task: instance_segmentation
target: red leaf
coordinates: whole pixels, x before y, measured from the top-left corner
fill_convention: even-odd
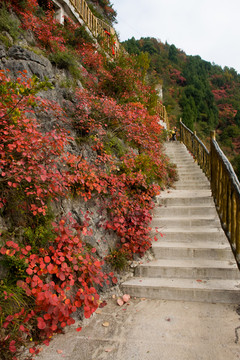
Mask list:
[[[104,301],[99,304],[99,308],[102,308],[106,306],[108,304],[106,303],[108,302]]]
[[[79,327],[75,330],[79,332],[82,330],[82,327]]]
[[[39,329],[42,329],[40,330],[45,329],[46,325],[45,320],[44,322],[43,318],[39,318],[37,319],[38,321],[38,325],[37,325]]]
[[[44,259],[45,263],[49,263],[51,260],[52,259],[48,256],[45,256]]]

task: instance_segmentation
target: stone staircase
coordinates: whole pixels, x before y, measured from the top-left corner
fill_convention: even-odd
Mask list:
[[[240,303],[240,275],[228,241],[222,229],[211,195],[210,184],[201,169],[194,161],[184,145],[178,142],[166,143],[166,151],[172,162],[176,163],[180,181],[175,182],[175,189],[161,193],[157,200],[158,204],[155,209],[152,227],[157,229],[165,236],[157,235],[158,241],[153,243],[152,248],[155,256],[154,260],[141,265],[136,269],[135,276],[122,284],[122,290],[132,296],[156,299],[193,301],[230,303]]]

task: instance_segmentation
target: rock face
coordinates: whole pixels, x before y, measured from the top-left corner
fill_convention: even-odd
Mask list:
[[[59,69],[52,65],[50,61],[45,56],[36,54],[35,52],[26,48],[31,48],[27,40],[23,39],[17,44],[12,46],[8,49],[0,41],[0,70],[10,70],[9,74],[11,78],[15,79],[20,76],[19,72],[26,71],[28,77],[36,76],[41,80],[47,78],[53,85],[53,89],[39,93],[40,97],[56,102],[62,106],[64,101],[72,102],[73,94],[71,88],[64,88],[60,83],[72,77],[66,69]],[[63,216],[71,212],[76,221],[81,224],[83,220],[83,213],[89,212],[89,222],[93,232],[92,236],[87,236],[86,241],[91,246],[96,247],[98,255],[102,258],[108,253],[109,248],[114,248],[116,241],[116,237],[105,232],[101,226],[102,222],[102,215],[94,199],[86,203],[78,199],[65,199],[53,204],[53,210],[55,214]],[[77,154],[82,153],[86,159],[91,159],[91,149],[88,145],[84,145],[80,148],[78,144],[74,141],[70,144],[71,148],[70,151]],[[46,132],[50,130],[55,119],[51,119],[51,115],[46,114],[40,119]],[[7,219],[0,217],[0,233],[8,228]],[[75,138],[74,129],[68,129]],[[3,272],[0,266],[0,279]],[[82,87],[79,81],[79,87]],[[28,34],[30,38],[32,37]],[[1,247],[1,239],[0,244]]]
[[[8,49],[7,51],[3,45],[0,45],[0,60],[1,58],[0,67],[2,69],[9,69],[11,73],[11,76],[15,77],[19,76],[19,71],[23,71],[26,70],[29,76],[36,75],[40,80],[44,80],[45,76],[51,80],[54,76],[53,68],[49,60],[43,56],[40,56],[29,50],[23,48],[22,46],[14,45]]]

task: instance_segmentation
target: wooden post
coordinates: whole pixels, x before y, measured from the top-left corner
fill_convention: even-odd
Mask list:
[[[210,132],[210,135],[212,140],[216,140],[216,134],[215,130],[214,130]]]

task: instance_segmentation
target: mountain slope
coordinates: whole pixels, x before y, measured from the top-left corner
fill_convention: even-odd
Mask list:
[[[150,60],[149,77],[153,83],[158,81],[163,83],[164,95],[164,105],[166,105],[169,117],[172,125],[176,124],[180,117],[182,118],[184,123],[193,130],[197,131],[199,137],[206,140],[209,135],[210,130],[216,129],[217,133],[217,138],[224,151],[233,163],[239,177],[240,173],[239,159],[240,143],[240,75],[232,68],[225,67],[224,70],[219,66],[206,61],[202,60],[200,56],[188,56],[181,50],[177,49],[174,45],[164,44],[153,38],[141,38],[139,41],[134,38],[124,41],[123,45],[129,53],[138,55],[142,52],[146,52],[149,56]]]

